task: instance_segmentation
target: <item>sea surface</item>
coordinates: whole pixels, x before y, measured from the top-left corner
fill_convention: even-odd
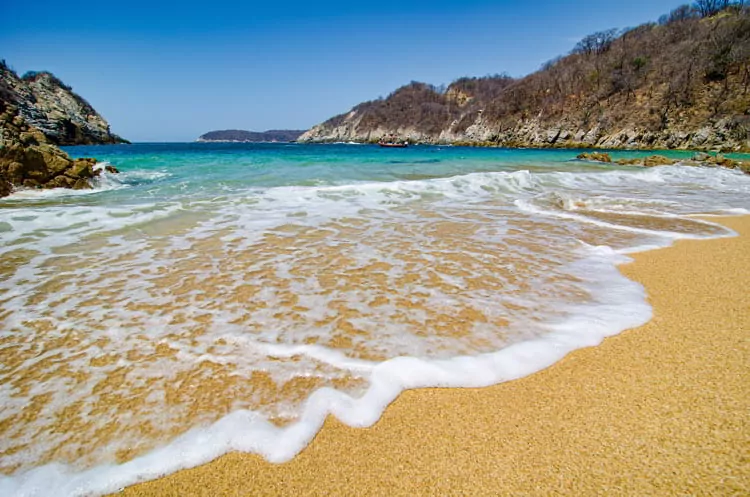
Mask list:
[[[631,252],[667,246],[676,240],[734,236],[709,217],[750,213],[750,176],[720,168],[669,166],[652,169],[576,162],[576,150],[519,150],[424,146],[390,150],[370,145],[230,144],[195,143],[68,147],[72,156],[93,156],[120,169],[120,174],[102,173],[92,191],[24,190],[0,201],[0,495],[84,495],[115,491],[131,483],[199,464],[232,450],[255,451],[274,463],[289,460],[307,445],[330,412],[351,426],[370,426],[401,390],[425,386],[480,387],[523,376],[552,364],[573,349],[599,344],[603,338],[647,322],[652,314],[643,288],[617,272]],[[644,156],[652,152],[614,152],[614,158]],[[669,152],[674,159],[690,158],[690,152]]]

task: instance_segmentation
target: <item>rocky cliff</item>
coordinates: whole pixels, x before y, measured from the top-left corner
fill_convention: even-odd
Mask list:
[[[36,188],[62,188],[85,189],[91,188],[90,180],[99,175],[102,170],[96,167],[96,159],[88,158],[72,159],[55,145],[49,142],[45,134],[25,121],[18,108],[0,100],[0,197],[7,196],[17,187]],[[106,166],[106,170],[113,173],[118,171],[111,166]]]
[[[48,72],[32,72],[20,77],[6,65],[4,61],[0,61],[0,100],[15,107],[27,125],[33,127],[43,133],[50,143],[60,145],[98,144],[127,143],[127,141],[112,133],[106,120],[94,110],[90,104],[52,74]]]
[[[569,55],[549,62],[537,72],[520,79],[501,76],[459,79],[443,90],[422,83],[414,82],[397,90],[386,98],[363,103],[314,127],[298,139],[305,142],[350,141],[373,142],[388,134],[395,134],[414,142],[472,144],[533,147],[579,147],[750,151],[750,8],[735,5],[722,11],[703,12],[688,6],[680,7],[659,21],[621,32],[605,31],[586,36]]]
[[[0,197],[7,196],[17,187],[34,188],[66,188],[81,189],[92,188],[91,180],[102,173],[102,169],[96,167],[97,161],[91,158],[72,159],[56,145],[117,143],[125,141],[110,132],[108,123],[84,100],[50,73],[32,73],[20,78],[0,60]],[[117,172],[112,166],[106,166],[106,170],[113,173]]]

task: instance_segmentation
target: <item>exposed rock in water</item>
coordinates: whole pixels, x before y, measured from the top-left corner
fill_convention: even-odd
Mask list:
[[[44,133],[27,123],[17,108],[0,100],[0,197],[9,195],[15,187],[40,188],[63,188],[84,189],[91,188],[90,180],[101,173],[101,169],[95,169],[96,159],[90,158],[71,159],[67,154],[49,141]],[[110,166],[108,172],[116,172],[116,169]]]
[[[647,167],[652,167],[666,165],[672,165],[678,162],[661,155],[653,155],[644,158],[622,159],[617,160],[616,163],[619,165],[635,165]]]
[[[737,160],[725,157],[723,154],[717,154],[714,156],[707,154],[697,154],[693,157],[693,161],[697,161],[700,165],[707,166],[716,166],[740,170],[747,174],[750,174],[750,162]]]
[[[586,161],[590,161],[607,163],[611,163],[612,159],[608,153],[592,152],[586,152],[578,155],[577,159]]]
[[[666,165],[672,165],[676,163],[676,161],[661,155],[655,155],[647,157],[643,160],[643,165],[646,167],[650,167]]]
[[[697,167],[697,166],[712,167],[716,166],[740,170],[750,175],[750,162],[745,162],[728,158],[720,154],[713,156],[708,153],[697,153],[689,160],[673,160],[661,155],[653,155],[645,158],[619,159],[615,162],[619,165],[632,165],[650,167],[679,164],[678,165]]]
[[[0,61],[0,100],[15,107],[25,123],[44,135],[49,143],[56,145],[103,144],[127,143],[127,141],[112,133],[106,120],[94,110],[90,104],[52,74],[48,72],[30,72],[20,77],[6,65],[4,61]]]

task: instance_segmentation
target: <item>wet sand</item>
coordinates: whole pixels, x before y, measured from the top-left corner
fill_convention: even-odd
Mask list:
[[[331,417],[309,447],[287,464],[273,465],[254,455],[232,453],[211,463],[126,489],[125,495],[433,495],[437,494],[516,495],[750,495],[750,297],[750,216],[719,220],[744,236],[710,241],[683,241],[670,248],[635,255],[635,263],[621,267],[625,275],[645,285],[655,316],[646,326],[624,332],[597,347],[578,350],[551,367],[525,378],[483,389],[427,389],[407,391],[388,408],[379,422],[370,429],[351,429]]]

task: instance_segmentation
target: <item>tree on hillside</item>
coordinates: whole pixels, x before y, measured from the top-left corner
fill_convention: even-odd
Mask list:
[[[732,2],[729,0],[697,0],[694,5],[696,10],[700,13],[702,17],[708,17],[713,15],[727,8]]]
[[[701,16],[700,12],[694,7],[685,3],[671,11],[668,15],[664,15],[659,18],[659,24],[662,25],[672,24],[678,22],[696,18]]]
[[[616,38],[618,33],[617,28],[594,33],[583,38],[573,49],[573,53],[589,54],[602,54],[608,50]]]

